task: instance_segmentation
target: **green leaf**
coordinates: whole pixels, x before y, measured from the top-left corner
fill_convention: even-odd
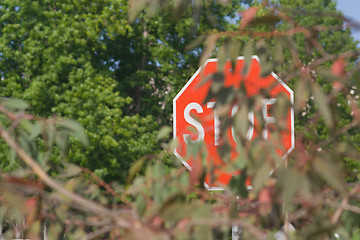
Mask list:
[[[229,185],[231,190],[237,195],[239,195],[243,198],[247,198],[248,196],[248,192],[246,184],[245,185],[247,178],[246,169],[243,169],[240,174],[241,175],[233,176],[231,179]]]
[[[221,91],[223,89],[225,78],[224,74],[221,72],[216,72],[216,73],[212,75],[212,78],[211,93],[214,95],[218,94],[220,90]],[[211,94],[210,96],[212,96]],[[219,97],[218,95],[217,97]]]
[[[274,47],[274,61],[278,64],[282,64],[284,61],[285,60],[284,55],[284,51],[283,44],[284,44],[281,38],[277,38],[279,39],[276,39],[276,43]]]
[[[291,106],[291,102],[290,102],[288,97],[284,94],[282,93],[277,96],[277,98],[276,103],[271,111],[272,111],[272,115],[275,117],[276,121],[277,128],[280,130],[285,130],[286,132],[287,126],[288,112]],[[277,133],[280,133],[276,131],[274,131]]]
[[[237,62],[237,58],[238,58],[241,46],[240,41],[233,40],[231,43],[229,49],[230,47],[229,53],[230,51],[230,58],[232,65],[232,67],[234,70]]]
[[[248,112],[248,107],[245,105],[241,105],[239,110],[234,117],[234,120],[235,134],[240,133],[241,137],[245,137],[249,127]],[[237,140],[239,138],[235,136]]]
[[[251,40],[245,44],[243,51],[244,53],[244,65],[241,73],[243,76],[247,76],[248,72],[250,69],[250,65],[252,60],[252,56],[254,52],[253,47],[254,43],[253,40]]]
[[[60,179],[63,178],[67,178],[74,177],[78,175],[82,172],[82,170],[79,166],[72,164],[66,163],[66,170],[63,172],[57,175],[56,177]]]
[[[218,60],[217,65],[217,71],[222,72],[224,71],[224,67],[228,57],[227,51],[228,49],[229,41],[225,41],[219,48],[217,55]]]
[[[171,131],[172,131],[171,127],[167,126],[165,126],[161,128],[157,135],[157,139],[166,139],[168,138]]]
[[[205,48],[201,56],[200,61],[200,66],[203,66],[208,58],[209,58],[212,52],[214,51],[216,43],[218,39],[218,35],[216,34],[212,34],[211,36],[210,34],[206,40],[205,44]]]
[[[221,74],[224,75],[221,73],[217,72],[214,74],[209,74],[205,76],[201,76],[202,78],[200,82],[200,84],[199,82],[196,86],[196,89],[199,89],[205,84],[209,81],[214,80],[215,75],[217,74]],[[210,93],[209,91],[208,96]],[[203,102],[206,103],[206,101]]]
[[[29,230],[32,236],[35,236],[33,235],[38,236],[40,234],[41,228],[41,224],[39,220],[36,221],[32,223],[30,228]]]
[[[328,82],[332,82],[336,80],[339,80],[340,78],[340,77],[333,74],[329,69],[325,68],[320,68],[316,70],[317,74],[321,75],[324,79],[325,80]]]
[[[338,166],[335,161],[326,160],[332,157],[324,155],[316,158],[313,165],[316,172],[321,176],[333,187],[337,190],[337,191],[342,192],[346,191],[344,180],[341,170]]]
[[[252,26],[259,25],[263,24],[262,25],[274,26],[281,21],[281,19],[280,17],[273,14],[268,14],[261,17],[256,18],[249,24]]]
[[[223,162],[229,162],[231,154],[231,150],[232,150],[231,146],[227,141],[223,143],[218,146],[217,151],[219,155]]]
[[[334,124],[333,125],[333,121],[331,111],[329,104],[329,102],[326,97],[326,96],[320,87],[316,82],[314,82],[311,84],[313,95],[314,93],[314,100],[316,104],[319,111],[320,111],[324,118],[325,122],[326,123],[328,127],[332,128]]]
[[[163,212],[166,208],[173,204],[177,202],[180,203],[185,201],[186,197],[183,193],[179,192],[175,192],[177,193],[171,195],[164,201],[159,210],[159,212]]]
[[[208,34],[203,34],[201,35],[188,44],[185,49],[187,51],[189,51],[199,46],[205,42],[208,36]]]
[[[309,82],[304,79],[299,79],[297,82],[294,90],[295,94],[295,104],[294,108],[295,112],[298,112],[302,110],[305,106],[309,96],[310,96],[310,93],[308,83]]]
[[[202,150],[205,147],[203,142],[193,142],[187,145],[187,157],[193,156],[197,156]]]
[[[17,155],[16,151],[12,148],[10,148],[10,157],[9,155],[10,159],[10,164],[15,164],[15,162]]]
[[[170,10],[172,13],[170,17],[170,19],[173,23],[174,22],[183,16],[185,12],[188,9],[189,3],[190,5],[189,0],[176,0],[174,3],[174,7]],[[199,8],[198,3],[197,1],[194,1],[192,6],[194,7],[194,11],[196,12]],[[167,4],[171,2],[172,1],[163,1],[163,5],[162,8],[166,8]]]
[[[253,185],[255,192],[256,192],[260,191],[263,186],[264,186],[265,182],[269,177],[271,168],[270,167],[269,163],[265,161],[261,161],[261,163],[259,162],[257,167],[257,171],[256,171],[252,180]]]
[[[66,153],[66,151],[68,144],[68,138],[66,134],[60,133],[56,133],[55,136],[55,140],[56,144],[59,148],[62,156],[65,157]]]
[[[162,208],[161,212],[159,212],[160,215],[164,220],[173,222],[177,222],[186,217],[191,215],[194,210],[196,207],[193,203],[175,202],[171,204],[169,204],[164,208]]]
[[[274,64],[272,62],[268,61],[262,61],[261,64],[261,77],[266,77],[270,75],[274,67]]]
[[[269,48],[265,40],[263,39],[261,39],[256,42],[256,52],[260,59],[261,63],[262,63],[266,62],[267,58],[266,60],[268,53],[268,48]]]
[[[245,168],[248,163],[248,158],[246,157],[244,152],[245,150],[242,146],[242,143],[238,143],[237,146],[237,150],[239,153],[239,154],[235,159],[234,164],[237,169],[237,170],[241,170]],[[238,150],[241,149],[240,151]],[[240,145],[241,147],[239,147]]]
[[[136,201],[135,203],[137,211],[139,215],[140,216],[141,216],[145,213],[146,207],[147,205],[145,200],[143,196],[141,195],[143,194],[139,194],[137,198],[136,197]]]
[[[219,105],[224,105],[232,102],[235,96],[235,92],[234,88],[230,87],[224,87],[220,89],[220,90],[217,94],[217,106],[215,107],[221,106]]]
[[[133,180],[136,176],[138,172],[140,172],[143,168],[144,164],[147,159],[144,157],[138,160],[134,163],[132,165],[129,170],[129,172],[127,180],[127,185],[129,185]]]
[[[213,240],[212,228],[210,226],[204,225],[196,225],[194,229],[194,239],[203,240]]]
[[[32,145],[28,138],[28,137],[26,133],[22,131],[21,133],[20,131],[20,135],[18,139],[18,140],[22,149],[26,151],[26,152],[31,154],[32,152]]]
[[[360,89],[360,70],[357,70],[352,76],[352,82],[356,85],[357,89]]]
[[[282,169],[279,174],[279,179],[282,179],[278,182],[283,185],[283,189],[284,201],[287,207],[288,205],[292,203],[293,198],[298,190],[299,190],[301,181],[301,177],[297,171],[293,169],[289,168],[290,169]]]
[[[210,210],[208,206],[196,201],[190,202],[180,202],[176,201],[171,204],[169,204],[164,208],[161,209],[160,215],[164,220],[172,222],[177,222],[186,217],[203,218],[210,217],[209,212],[210,214]]]
[[[6,99],[2,104],[7,108],[11,110],[24,110],[28,108],[30,106],[25,101],[18,99]]]
[[[165,198],[166,192],[164,190],[164,183],[160,181],[156,181],[154,185],[153,190],[154,201],[156,205],[160,206],[163,202]]]
[[[87,145],[88,145],[88,139],[84,129],[79,123],[73,120],[61,120],[56,122],[57,126],[60,127],[67,129],[71,131],[70,133],[79,140],[82,144]]]
[[[55,135],[55,129],[53,125],[52,124],[48,124],[46,129],[47,141],[48,149],[48,153],[47,153],[48,155],[51,154],[52,148],[54,143]]]
[[[49,240],[55,240],[59,239],[59,234],[61,233],[62,229],[62,227],[60,223],[55,223],[51,222],[51,224],[48,228],[47,237],[48,235]]]
[[[29,138],[32,140],[39,136],[43,130],[44,126],[45,125],[41,122],[36,122],[33,126],[31,130],[30,129],[30,134]]]
[[[0,209],[0,223],[1,225],[4,221],[6,216],[6,208],[3,206],[1,206]]]
[[[129,2],[129,6],[128,19],[129,23],[134,23],[139,13],[144,9],[146,5],[149,1],[147,0],[130,0]]]

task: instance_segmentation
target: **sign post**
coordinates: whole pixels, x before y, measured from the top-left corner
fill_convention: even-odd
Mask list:
[[[233,174],[225,172],[216,167],[224,164],[218,153],[220,130],[220,120],[214,107],[217,99],[213,99],[208,102],[204,102],[211,86],[212,82],[208,80],[205,84],[201,83],[203,79],[217,72],[217,59],[209,59],[191,78],[176,96],[173,100],[173,135],[178,141],[178,145],[174,153],[191,172],[193,164],[193,159],[186,160],[188,143],[203,142],[208,150],[207,164],[214,167],[214,178],[209,174],[206,176],[204,185],[209,190],[223,190],[222,186],[227,186]],[[274,73],[264,78],[261,77],[261,67],[259,58],[253,55],[247,77],[243,77],[241,72],[245,64],[243,57],[239,57],[233,70],[230,61],[225,62],[224,73],[225,77],[224,82],[224,86],[238,88],[243,84],[245,86],[246,94],[249,98],[261,94],[265,89],[269,97],[261,99],[261,113],[265,127],[261,133],[256,131],[259,120],[253,112],[249,112],[248,117],[250,125],[245,137],[250,141],[261,134],[265,140],[271,140],[272,136],[268,129],[276,122],[275,116],[271,116],[269,110],[272,105],[276,104],[277,98],[281,94],[288,98],[290,102],[287,112],[286,123],[286,129],[281,129],[280,136],[282,145],[277,151],[282,158],[286,158],[293,149],[295,144],[294,135],[293,91]],[[233,148],[231,154],[231,159],[235,159],[237,155],[236,150],[236,138],[234,129],[230,128],[227,135],[231,136],[228,141]],[[239,109],[239,106],[233,105],[228,117],[234,116]]]

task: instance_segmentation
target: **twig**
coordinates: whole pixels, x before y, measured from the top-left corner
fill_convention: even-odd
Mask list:
[[[335,60],[339,58],[347,58],[351,57],[358,56],[360,55],[360,50],[352,50],[354,51],[349,51],[342,53],[339,54],[335,54],[327,55],[322,58],[318,59],[314,61],[310,64],[307,66],[312,70],[316,68],[318,66],[328,61],[330,61]]]
[[[105,227],[104,227],[92,233],[87,235],[88,236],[83,237],[82,240],[90,240],[95,238],[105,233],[109,232],[112,228],[113,227],[107,226]]]
[[[276,30],[270,32],[266,32],[246,31],[241,31],[243,30],[228,32],[221,32],[217,33],[218,37],[227,36],[233,37],[238,36],[260,37],[264,38],[277,37],[291,36],[297,33],[303,33],[305,36],[310,37],[311,35],[310,31],[303,27],[296,27],[291,29],[282,31]]]
[[[15,114],[8,110],[7,108],[0,104],[0,112],[1,112],[7,115],[12,121],[16,121],[19,118],[29,120],[34,120],[35,118],[35,116],[28,114],[23,113],[19,114]]]
[[[345,210],[347,210],[355,213],[360,214],[360,207],[359,207],[346,203],[347,204],[343,204],[342,208]],[[333,207],[339,207],[339,204],[329,200],[328,201],[327,199],[326,204]]]
[[[353,50],[355,51],[350,51],[339,54],[337,54],[325,55],[324,57],[314,60],[305,67],[309,69],[309,72],[324,63],[328,61],[332,61],[337,59],[340,58],[347,58],[351,57],[358,56],[360,55],[360,50]],[[287,75],[288,76],[283,79],[284,82],[287,82],[293,78],[297,76],[298,76],[301,71],[301,69],[298,69]]]
[[[27,154],[10,136],[7,131],[0,127],[0,135],[10,147],[14,149],[19,156],[32,170],[44,183],[55,190],[62,195],[70,199],[74,203],[80,206],[90,212],[101,215],[105,215],[110,217],[115,221],[118,226],[127,228],[131,227],[129,223],[123,219],[119,218],[116,218],[110,210],[94,202],[88,200],[74,193],[69,191],[61,186],[60,184],[55,181],[36,163],[34,159]]]
[[[254,226],[255,225],[250,224],[238,219],[234,220],[229,219],[225,218],[219,218],[217,219],[193,219],[189,221],[186,225],[188,226],[203,225],[212,226],[214,227],[224,225],[235,225],[239,226],[244,229],[248,230],[251,233],[258,239],[265,239],[265,234],[259,229]]]
[[[358,192],[359,188],[360,187],[356,187],[350,191],[344,198],[338,206],[337,209],[332,218],[331,221],[334,224],[336,224],[339,220],[343,211],[345,210],[349,210],[354,212],[360,214],[360,208],[352,205],[349,205],[348,202],[351,196]],[[326,203],[331,204],[333,204],[333,202],[331,202],[328,200],[327,199]]]
[[[350,25],[354,28],[360,28],[360,23],[351,19],[352,18],[346,17],[342,14],[334,12],[316,11],[307,10],[303,9],[296,9],[285,7],[281,7],[281,11],[285,12],[283,10],[287,11],[291,14],[293,15],[294,14],[303,16],[304,15],[310,15],[318,17],[321,16],[329,17],[338,19],[342,19],[342,20]]]
[[[344,210],[345,204],[346,206],[349,200],[349,196],[345,196],[336,210],[334,214],[331,219],[332,224],[336,224],[339,220],[341,216],[341,215]]]
[[[315,25],[317,26],[306,27],[300,26],[294,27],[290,29],[281,31],[277,30],[271,31],[272,32],[260,31],[252,31],[240,30],[236,31],[218,32],[217,34],[218,38],[224,36],[228,36],[232,37],[239,36],[260,37],[265,38],[277,37],[281,37],[292,36],[298,33],[303,33],[307,38],[311,38],[312,36],[311,30],[314,31],[330,31],[343,30],[343,26],[341,25],[331,26],[327,27],[320,25]]]
[[[115,192],[113,188],[108,184],[105,182],[92,171],[90,169],[83,167],[80,168],[86,173],[90,175],[98,184],[106,189],[108,193],[109,193],[113,196],[121,199],[124,203],[129,204],[130,202],[126,199]]]

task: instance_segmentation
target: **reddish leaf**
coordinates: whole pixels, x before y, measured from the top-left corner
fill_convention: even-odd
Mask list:
[[[187,227],[190,221],[190,220],[188,217],[183,219],[177,224],[177,229],[181,231],[184,231]]]
[[[193,164],[192,169],[190,173],[190,185],[193,186],[200,183],[199,182],[199,181],[203,173],[203,166],[200,158],[196,158],[193,162]]]
[[[305,139],[299,139],[299,137],[295,144],[296,146],[296,147],[298,155],[298,160],[296,163],[297,167],[300,169],[304,168],[309,164],[307,163],[311,160],[311,156],[307,153],[304,143],[305,141]]]
[[[158,216],[157,216],[153,219],[152,224],[153,226],[158,229],[162,226],[163,222],[162,218]]]
[[[345,64],[344,59],[341,58],[339,59],[333,63],[332,68],[331,67],[332,73],[336,76],[343,76],[345,72]]]
[[[303,208],[308,209],[312,206],[312,201],[311,203],[310,199],[306,199],[306,198],[302,200],[301,203],[301,204]]]
[[[357,108],[357,103],[353,102],[351,102],[351,106],[352,114],[354,118],[354,119],[359,120],[360,118],[360,112],[358,106]]]
[[[27,198],[25,205],[26,203],[26,207],[29,211],[30,210],[36,207],[37,203],[37,198],[33,197],[28,199]]]
[[[334,81],[333,84],[333,89],[336,91],[342,91],[340,90],[344,87],[343,83],[342,83],[338,81]]]
[[[26,226],[31,226],[33,225],[35,220],[36,220],[37,214],[37,210],[38,198],[36,197],[30,197],[32,198],[28,198],[25,203],[27,216],[26,219]],[[34,237],[33,237],[35,239],[39,239]]]
[[[271,190],[268,186],[260,191],[258,199],[259,199],[259,213],[262,215],[266,215],[270,213],[271,211],[272,203]]]
[[[240,26],[240,28],[241,30],[245,28],[255,17],[258,10],[258,8],[254,7],[250,7],[252,8],[249,8],[242,13],[242,20]]]

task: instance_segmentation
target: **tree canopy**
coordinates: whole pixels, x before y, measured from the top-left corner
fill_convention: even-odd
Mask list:
[[[193,13],[190,8],[183,8],[184,17],[179,21],[173,18],[171,13],[164,11],[155,19],[142,14],[134,24],[128,24],[127,1],[95,1],[91,3],[84,1],[48,1],[36,2],[30,1],[3,1],[1,8],[1,60],[0,65],[2,79],[0,89],[0,96],[24,99],[29,103],[34,114],[46,117],[55,115],[78,120],[85,128],[91,143],[87,149],[75,143],[71,144],[68,160],[94,170],[104,178],[124,182],[129,165],[143,155],[159,151],[156,134],[160,124],[170,123],[171,100],[176,91],[182,86],[197,67],[200,50],[190,52],[186,51],[186,47],[196,34],[208,31],[214,27],[225,30],[230,25],[224,16],[232,16],[240,6],[235,0],[232,6],[222,6],[215,2],[208,4],[207,11],[199,19],[198,32],[191,29]],[[1,160],[3,168],[10,167],[5,153]]]

